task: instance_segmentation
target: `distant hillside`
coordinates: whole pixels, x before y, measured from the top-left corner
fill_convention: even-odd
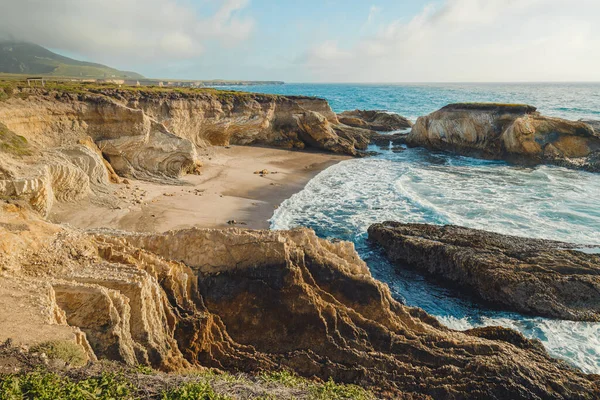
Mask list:
[[[5,73],[39,75],[44,75],[66,77],[91,78],[120,78],[139,79],[144,77],[134,72],[122,71],[100,64],[80,61],[56,54],[39,45],[28,43],[9,41],[0,41],[0,72]]]

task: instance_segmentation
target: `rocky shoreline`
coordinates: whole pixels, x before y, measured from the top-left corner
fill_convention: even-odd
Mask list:
[[[124,199],[149,208],[156,200],[137,186],[141,181],[173,187],[159,197],[203,196],[205,188],[192,190],[184,175],[205,173],[218,145],[226,152],[234,145],[268,146],[287,149],[312,149],[361,157],[369,144],[406,144],[500,158],[519,155],[538,162],[594,163],[598,136],[588,124],[540,117],[531,106],[453,105],[418,120],[409,133],[380,134],[411,128],[410,121],[387,112],[356,110],[335,115],[325,100],[299,96],[291,97],[205,90],[174,90],[84,86],[27,89],[10,84],[3,89],[10,96],[0,103],[0,297],[1,341],[11,339],[18,347],[60,342],[76,348],[91,368],[104,358],[128,366],[144,365],[173,374],[205,367],[250,374],[285,370],[309,379],[361,385],[383,398],[593,399],[600,396],[598,376],[585,374],[549,356],[540,343],[506,328],[490,327],[460,332],[448,329],[421,309],[407,307],[395,301],[386,285],[374,279],[350,242],[321,240],[309,229],[282,231],[194,228],[156,232],[141,224],[143,233],[114,230],[116,218],[113,213],[96,229],[81,229],[48,221],[54,210],[74,213],[86,198],[102,213],[121,208]],[[522,312],[576,320],[599,321],[598,255],[581,253],[571,244],[515,238],[456,227],[412,226],[388,223],[371,227],[369,234],[386,248],[393,261],[404,262],[462,285],[485,299]],[[223,180],[228,171],[225,166],[209,176],[206,182]],[[243,179],[269,180],[269,173],[247,172]],[[214,192],[210,198],[217,208],[227,192]],[[187,202],[182,213],[194,213]],[[134,208],[122,212],[130,217]],[[275,178],[268,186],[280,184]]]
[[[460,103],[448,105],[426,116],[419,117],[406,139],[406,143],[410,146],[452,152],[458,154],[483,158],[504,160],[533,165],[544,163],[552,164],[595,172],[600,172],[600,134],[588,123],[544,116],[537,112],[535,107],[527,105],[484,103]]]
[[[369,239],[381,245],[390,259],[399,266],[414,268],[444,282],[459,286],[463,291],[502,308],[531,315],[581,321],[600,321],[600,254],[593,254],[592,250],[600,248],[546,240],[524,238],[455,226],[442,226],[423,224],[406,224],[389,221],[369,226]]]

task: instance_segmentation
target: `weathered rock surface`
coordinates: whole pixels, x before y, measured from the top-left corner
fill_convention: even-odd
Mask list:
[[[338,118],[341,123],[349,126],[373,130],[386,132],[411,128],[412,124],[409,120],[397,114],[376,110],[358,110],[346,111],[338,114]]]
[[[195,165],[196,159],[196,152],[192,143],[169,132],[160,124],[153,120],[142,111],[130,108],[109,97],[99,94],[87,93],[78,95],[66,92],[44,91],[35,88],[26,99],[12,98],[0,104],[0,121],[15,133],[24,137],[33,148],[46,149],[73,145],[91,137],[118,174],[143,178],[177,178]]]
[[[311,230],[261,231],[194,229],[156,234],[132,234],[104,231],[88,234],[40,221],[15,205],[4,205],[0,213],[0,288],[22,282],[22,290],[31,292],[31,306],[16,307],[20,296],[0,294],[2,308],[5,304],[8,319],[11,313],[47,313],[47,329],[38,326],[33,331],[26,320],[10,331],[15,340],[40,341],[35,335],[58,336],[56,328],[80,330],[93,356],[127,362],[149,364],[169,371],[193,365],[204,365],[236,371],[250,371],[289,368],[300,374],[370,386],[390,398],[593,399],[600,395],[598,378],[583,374],[548,356],[539,342],[529,340],[514,331],[498,327],[459,332],[449,330],[421,310],[404,306],[392,299],[388,287],[374,280],[350,243],[321,240]],[[4,339],[5,331],[0,329],[0,340]]]
[[[417,120],[406,140],[409,145],[454,152],[460,154],[485,158],[513,160],[536,164],[541,163],[550,163],[593,171],[599,170],[598,157],[600,150],[600,134],[596,133],[593,128],[583,122],[543,116],[536,112],[535,107],[523,105],[484,103],[460,103],[446,106],[439,110]]]
[[[72,202],[103,193],[109,193],[108,184],[121,182],[120,176],[173,184],[182,174],[199,172],[201,163],[197,158],[197,147],[234,144],[247,145],[258,144],[291,148],[310,147],[342,154],[363,155],[374,132],[341,124],[325,100],[307,97],[289,97],[214,91],[142,91],[110,88],[89,90],[83,86],[77,90],[30,88],[15,89],[22,96],[14,96],[0,103],[0,196],[17,199],[24,199],[43,216],[48,215],[55,202]]]
[[[180,93],[174,91],[152,92],[121,90],[107,90],[102,92],[106,96],[125,102],[131,108],[143,110],[145,114],[159,122],[176,135],[189,140],[200,147],[215,145],[267,145],[279,147],[300,149],[308,147],[344,154],[356,155],[366,148],[369,136],[375,133],[365,129],[357,129],[340,123],[336,115],[325,100],[311,97],[293,96],[289,97],[258,94],[211,91]]]
[[[442,226],[422,224],[405,224],[394,221],[371,225],[368,238],[382,245],[390,259],[398,264],[415,268],[443,281],[457,285],[484,300],[507,309],[534,315],[573,320],[600,321],[600,254],[587,254],[579,245],[545,240],[517,237],[455,226]]]

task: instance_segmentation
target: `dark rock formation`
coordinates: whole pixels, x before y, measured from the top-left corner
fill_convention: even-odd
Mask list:
[[[600,152],[600,135],[589,125],[580,121],[571,121],[539,115],[534,107],[528,105],[484,103],[461,103],[449,105],[417,120],[406,140],[410,146],[420,146],[435,150],[449,151],[464,155],[495,159],[502,159],[536,164],[549,163],[593,171],[600,169],[595,153]]]
[[[373,144],[384,147],[388,147],[390,144],[394,145],[398,145],[405,144],[407,135],[406,133],[395,133],[393,134],[379,134],[371,136],[370,142]]]
[[[385,222],[369,227],[369,238],[383,246],[391,260],[401,265],[412,267],[445,281],[455,284],[485,300],[507,309],[534,315],[584,321],[600,321],[600,254],[587,254],[579,245],[552,241],[511,236],[455,226],[442,226],[422,224],[406,224],[395,222]]]
[[[349,126],[368,129],[378,131],[382,131],[386,132],[410,128],[412,124],[409,120],[397,114],[376,110],[357,110],[351,111],[345,111],[337,115],[341,123]]]
[[[600,134],[600,120],[580,119],[579,121],[584,123],[590,126],[594,130],[596,134]]]

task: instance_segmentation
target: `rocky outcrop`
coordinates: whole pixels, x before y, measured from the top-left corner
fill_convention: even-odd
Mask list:
[[[411,128],[412,124],[409,120],[397,114],[378,110],[357,110],[351,111],[345,111],[337,115],[340,122],[349,126],[373,130],[386,132]]]
[[[550,163],[594,171],[599,170],[600,136],[586,123],[543,116],[536,112],[535,107],[524,105],[484,103],[464,103],[449,105],[417,120],[406,140],[410,146],[420,146],[435,150],[449,151],[465,155],[495,159],[502,159],[536,164],[541,163]]]
[[[265,231],[194,229],[156,234],[132,234],[104,231],[88,234],[43,222],[10,204],[1,210],[0,289],[20,280],[24,289],[38,294],[30,312],[39,315],[39,310],[59,317],[49,318],[48,329],[29,327],[27,320],[10,332],[19,340],[36,341],[36,335],[50,332],[53,326],[81,330],[95,357],[152,365],[167,370],[180,369],[195,364],[237,371],[277,370],[285,367],[305,376],[354,383],[375,388],[385,398],[487,398],[492,399],[567,398],[594,399],[600,394],[598,381],[548,356],[540,344],[505,328],[487,328],[461,332],[449,330],[421,310],[404,306],[393,299],[387,286],[373,279],[350,243],[321,240],[311,230]],[[22,315],[30,311],[13,292],[13,296],[3,296],[0,303]]]
[[[292,96],[288,97],[250,93],[213,91],[209,89],[185,92],[169,91],[146,91],[116,90],[101,90],[104,95],[125,103],[130,108],[139,109],[178,136],[189,140],[200,147],[215,145],[266,145],[287,148],[302,149],[308,147],[344,154],[359,155],[361,150],[365,150],[369,136],[375,133],[365,129],[357,129],[340,123],[335,114],[325,100],[312,97]]]
[[[600,321],[600,254],[593,254],[583,246],[546,240],[517,237],[455,226],[441,226],[421,224],[406,224],[394,222],[386,222],[369,227],[369,238],[382,246],[390,259],[399,265],[418,269],[444,282],[456,285],[486,301],[506,309],[539,316],[584,321]]]
[[[89,196],[96,196],[106,191],[105,187],[109,182],[109,174],[106,163],[101,154],[88,143],[60,147],[44,151],[34,151],[21,158],[0,151],[0,195],[9,198],[25,200],[35,210],[43,215],[47,215],[55,201],[70,202],[76,201]]]
[[[25,138],[32,147],[42,149],[70,146],[90,138],[95,142],[116,172],[120,175],[150,179],[174,179],[193,168],[196,162],[196,151],[192,143],[169,132],[160,124],[150,118],[141,111],[130,108],[108,97],[93,93],[77,94],[65,92],[41,91],[37,88],[26,99],[12,98],[0,104],[0,121],[11,130]]]

